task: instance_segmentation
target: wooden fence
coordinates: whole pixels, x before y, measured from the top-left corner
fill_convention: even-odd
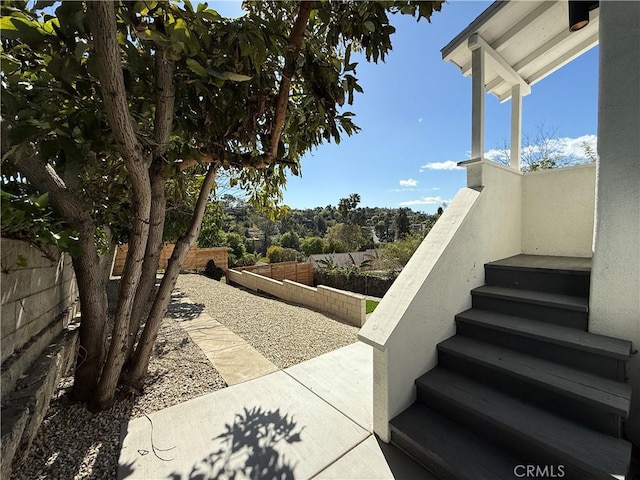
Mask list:
[[[203,270],[209,260],[214,260],[216,265],[226,271],[228,267],[227,247],[201,248],[195,246],[188,252],[181,270]],[[117,247],[112,270],[112,276],[121,276],[123,270],[127,252],[127,244]],[[174,244],[168,244],[163,247],[160,258],[159,269],[166,269],[168,260],[173,252]]]
[[[265,265],[260,265],[245,267],[238,267],[233,270],[246,271],[273,279],[278,281],[289,280],[302,284],[310,286],[314,286],[313,271],[313,267],[311,263],[283,262]]]

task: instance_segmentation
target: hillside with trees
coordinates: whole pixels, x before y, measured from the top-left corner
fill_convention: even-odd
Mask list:
[[[444,208],[439,208],[437,214],[428,214],[404,208],[359,207],[360,195],[356,193],[338,200],[337,204],[309,209],[287,209],[278,219],[270,219],[240,197],[227,193],[209,205],[198,241],[199,247],[229,246],[229,266],[242,266],[254,264],[258,260],[274,262],[300,260],[312,255],[361,251],[375,248],[384,251],[393,251],[398,260],[390,263],[389,268],[401,268],[441,215]],[[171,228],[165,228],[165,241],[174,241]],[[404,255],[399,252],[408,250]]]

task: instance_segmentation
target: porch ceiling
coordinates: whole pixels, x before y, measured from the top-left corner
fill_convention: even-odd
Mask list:
[[[533,85],[586,51],[598,44],[599,30],[599,8],[591,10],[589,24],[581,30],[570,32],[568,26],[568,0],[500,1],[495,2],[441,50],[443,61],[450,61],[460,68],[464,76],[471,75],[472,50],[479,40],[487,43],[487,57],[485,77],[486,91],[496,95],[501,102],[510,99],[513,85],[519,83],[524,87],[523,94],[529,93],[527,86]],[[480,40],[472,35],[478,34]]]

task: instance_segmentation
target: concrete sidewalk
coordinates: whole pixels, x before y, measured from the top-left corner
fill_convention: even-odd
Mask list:
[[[200,311],[193,319],[181,321],[180,325],[189,335],[192,340],[198,345],[226,382],[230,386],[260,377],[278,370],[276,366],[242,338],[207,314]],[[187,296],[173,299],[184,304],[189,304],[193,303]]]
[[[410,459],[391,446],[380,444],[372,434],[372,348],[362,343],[355,343],[292,367],[241,383],[131,421],[123,427],[118,473],[118,479],[184,479],[233,478],[358,479],[433,479],[430,475]]]

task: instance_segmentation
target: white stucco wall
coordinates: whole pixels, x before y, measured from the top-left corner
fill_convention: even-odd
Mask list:
[[[592,257],[595,198],[596,163],[527,173],[522,176],[522,201],[523,205],[522,224],[522,249],[524,254]]]
[[[600,2],[600,67],[598,141],[597,194],[594,250],[591,279],[590,314],[589,331],[631,340],[636,351],[640,345],[640,120],[640,2],[631,1]],[[627,436],[640,448],[640,355],[636,354],[629,363],[628,372],[629,382],[633,389],[631,413],[627,423]]]
[[[470,187],[486,186],[482,188],[467,188],[460,190],[385,296],[360,332],[359,338],[374,347],[374,431],[384,441],[389,441],[389,421],[412,403],[415,398],[414,380],[437,364],[437,344],[455,333],[454,315],[471,306],[470,290],[484,283],[484,263],[521,253],[521,174],[493,163],[484,161],[468,165],[468,183]]]

